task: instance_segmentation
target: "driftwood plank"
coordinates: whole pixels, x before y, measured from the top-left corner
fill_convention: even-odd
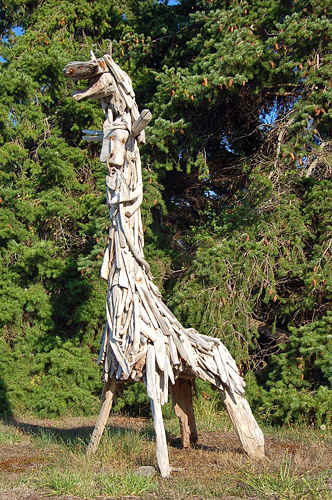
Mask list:
[[[171,471],[170,470],[167,447],[166,436],[163,422],[161,406],[157,397],[155,376],[156,372],[155,355],[155,350],[153,345],[149,344],[147,349],[146,366],[146,382],[147,392],[150,398],[151,407],[155,433],[156,443],[156,452],[158,465],[161,475],[165,478],[169,476]]]
[[[134,296],[134,336],[132,348],[132,354],[134,355],[138,352],[140,341],[140,311],[139,299],[135,294]]]
[[[157,331],[153,329],[149,326],[143,321],[140,321],[140,331],[146,338],[150,340],[154,343],[157,339],[158,335],[156,332]]]
[[[192,398],[191,381],[188,379],[182,379],[178,378],[170,388],[172,399],[172,403],[175,413],[179,419],[181,435],[181,442],[183,447],[187,448],[191,446],[195,446],[197,442],[197,431],[192,402]]]
[[[101,342],[101,346],[99,355],[97,363],[100,364],[104,361],[108,337],[107,332],[108,334],[108,328],[109,327],[105,326],[103,336],[102,334]]]
[[[213,350],[214,354],[218,372],[221,380],[225,385],[229,385],[229,379],[227,371],[224,365],[224,362],[220,354],[218,347],[217,347]]]
[[[155,375],[156,368],[155,361],[155,350],[153,345],[152,344],[148,344],[147,348],[146,363],[146,383],[147,393],[151,400],[152,399],[156,399]]]
[[[157,332],[156,330],[156,337],[157,337],[154,343],[155,350],[156,354],[156,360],[159,367],[163,373],[166,369],[166,357],[167,357],[165,344],[164,340],[164,336],[161,331]]]
[[[141,113],[138,118],[132,126],[132,135],[135,137],[148,125],[152,118],[152,114],[151,113],[148,109],[144,109]]]
[[[92,454],[96,452],[99,442],[101,438],[107,422],[112,405],[116,387],[115,379],[113,378],[109,381],[109,386],[98,418],[93,432],[87,449],[87,454]]]
[[[145,297],[145,295],[140,284],[138,283],[136,283],[136,288],[139,293],[141,299],[145,309],[153,326],[157,331],[158,328],[158,324],[152,310],[151,309]]]
[[[107,281],[109,276],[110,268],[110,261],[111,263],[110,254],[110,250],[111,244],[109,244],[106,250],[104,255],[100,273],[101,278],[105,279]]]
[[[174,372],[173,374],[173,369],[170,362],[170,358],[168,356],[166,357],[167,371],[168,377],[172,385],[173,384],[175,383]]]
[[[227,390],[221,390],[222,398],[236,432],[245,452],[254,460],[261,460],[264,456],[264,436],[253,415],[250,407],[246,399],[242,396],[237,394],[231,393]]]
[[[177,367],[178,366],[180,365],[180,362],[175,344],[172,337],[169,338],[169,343],[170,355],[173,366]]]
[[[165,478],[170,477],[171,471],[169,464],[168,452],[165,432],[162,415],[161,405],[154,399],[150,399],[156,439],[156,451],[158,466],[162,477]]]

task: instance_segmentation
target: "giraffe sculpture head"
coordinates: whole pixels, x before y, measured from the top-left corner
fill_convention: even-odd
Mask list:
[[[152,116],[149,110],[143,110],[140,115],[135,99],[135,95],[130,78],[114,61],[109,52],[98,59],[91,50],[91,59],[87,61],[76,61],[68,63],[63,70],[66,77],[74,81],[87,80],[88,86],[85,90],[75,90],[72,97],[77,101],[88,98],[99,101],[105,116],[103,131],[98,132],[85,130],[86,135],[82,138],[89,140],[102,140],[102,149],[100,157],[101,162],[109,162],[110,167],[122,168],[124,160],[124,148],[129,136],[135,137],[139,143],[145,142],[145,136],[144,129],[151,120]]]

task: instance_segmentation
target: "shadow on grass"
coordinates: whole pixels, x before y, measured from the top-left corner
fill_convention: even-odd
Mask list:
[[[26,435],[54,444],[69,446],[79,444],[87,447],[89,443],[94,427],[95,422],[79,425],[75,426],[75,419],[72,420],[70,426],[55,420],[48,420],[47,423],[42,422],[38,423],[24,422],[23,419],[17,419],[11,416],[7,416],[1,419],[3,425],[17,429]],[[154,441],[155,436],[153,424],[152,420],[135,418],[124,415],[113,415],[110,418],[110,422],[105,428],[102,439],[113,436],[119,438],[129,433],[148,441]],[[227,452],[231,451],[236,453],[242,455],[243,451],[235,434],[220,430],[215,432],[205,432],[199,433],[199,441],[194,448],[202,451],[215,452]],[[182,445],[180,437],[180,432],[168,432],[166,429],[166,437],[168,445],[174,449],[182,449]]]
[[[60,424],[56,421],[51,421],[46,425],[36,423],[26,422],[10,417],[0,419],[4,425],[17,429],[24,434],[35,438],[39,438],[46,442],[70,447],[79,443],[83,446],[88,446],[95,425],[82,425],[66,427]],[[137,425],[133,425],[133,418],[125,416],[116,416],[105,428],[102,439],[106,436],[112,436],[120,438],[130,433],[148,441],[154,441],[155,435],[152,421],[147,420],[137,429]],[[200,434],[199,441],[194,448],[202,451],[215,452],[227,452],[231,451],[236,453],[242,455],[243,451],[235,435],[221,431],[212,433],[206,432]],[[174,449],[182,449],[181,439],[177,433],[166,431],[166,437],[168,445]]]
[[[71,446],[79,442],[84,445],[88,446],[94,427],[94,425],[79,425],[76,427],[67,427],[59,425],[59,423],[55,421],[45,425],[37,423],[25,422],[9,415],[7,415],[1,418],[2,425],[17,429],[25,435],[35,438],[40,438],[46,442],[68,446]],[[111,435],[120,437],[124,436],[130,432],[148,440],[154,440],[154,432],[153,423],[148,421],[142,428],[138,429],[131,425],[132,418],[128,419],[128,425],[126,425],[126,417],[120,417],[121,424],[112,423],[106,426],[103,435]],[[171,443],[171,439],[168,437],[167,441]]]
[[[54,443],[69,444],[76,443],[78,439],[88,443],[94,426],[81,426],[70,428],[58,427],[55,425],[46,425],[36,424],[20,421],[22,420],[17,420],[13,417],[1,419],[4,426],[13,427],[19,430],[24,434],[35,438],[37,437],[44,438],[49,435],[49,441],[53,441]]]
[[[12,418],[12,412],[10,404],[7,397],[7,387],[5,383],[1,377],[0,378],[0,412],[2,416],[2,417],[7,419]]]

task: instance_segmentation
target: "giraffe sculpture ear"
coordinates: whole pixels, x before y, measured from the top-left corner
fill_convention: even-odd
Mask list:
[[[112,57],[112,42],[110,42],[107,49],[107,54],[111,56],[109,57]]]
[[[91,59],[92,61],[97,62],[97,59],[93,51],[91,50],[90,49],[90,53]]]

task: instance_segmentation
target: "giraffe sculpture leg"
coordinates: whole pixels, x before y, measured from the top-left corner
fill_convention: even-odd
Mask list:
[[[155,347],[150,343],[147,348],[146,365],[146,375],[145,384],[147,389],[147,393],[150,398],[151,407],[154,426],[156,446],[156,455],[159,469],[162,477],[166,478],[170,475],[171,471],[169,463],[167,444],[162,414],[161,404],[158,398],[158,393],[156,389],[156,370]]]
[[[163,422],[162,411],[160,402],[155,399],[150,398],[152,414],[154,425],[155,436],[156,446],[156,453],[158,465],[161,475],[164,478],[169,477],[171,473],[171,469],[169,463],[167,444],[165,431]]]
[[[115,378],[112,378],[109,383],[108,387],[105,394],[105,398],[103,402],[101,410],[98,418],[93,432],[87,449],[87,454],[92,454],[96,452],[99,443],[106,425],[112,406],[115,392],[116,384]]]
[[[235,393],[231,393],[227,390],[221,390],[220,391],[224,403],[241,444],[244,450],[251,459],[260,460],[264,457],[264,436],[253,415],[249,404],[244,396],[241,396]]]
[[[192,399],[191,380],[179,378],[175,382],[175,384],[170,386],[170,390],[172,399],[172,403],[176,416],[179,418],[181,435],[181,441],[183,448],[188,448],[191,446],[195,446],[197,442],[197,431],[193,408]]]

